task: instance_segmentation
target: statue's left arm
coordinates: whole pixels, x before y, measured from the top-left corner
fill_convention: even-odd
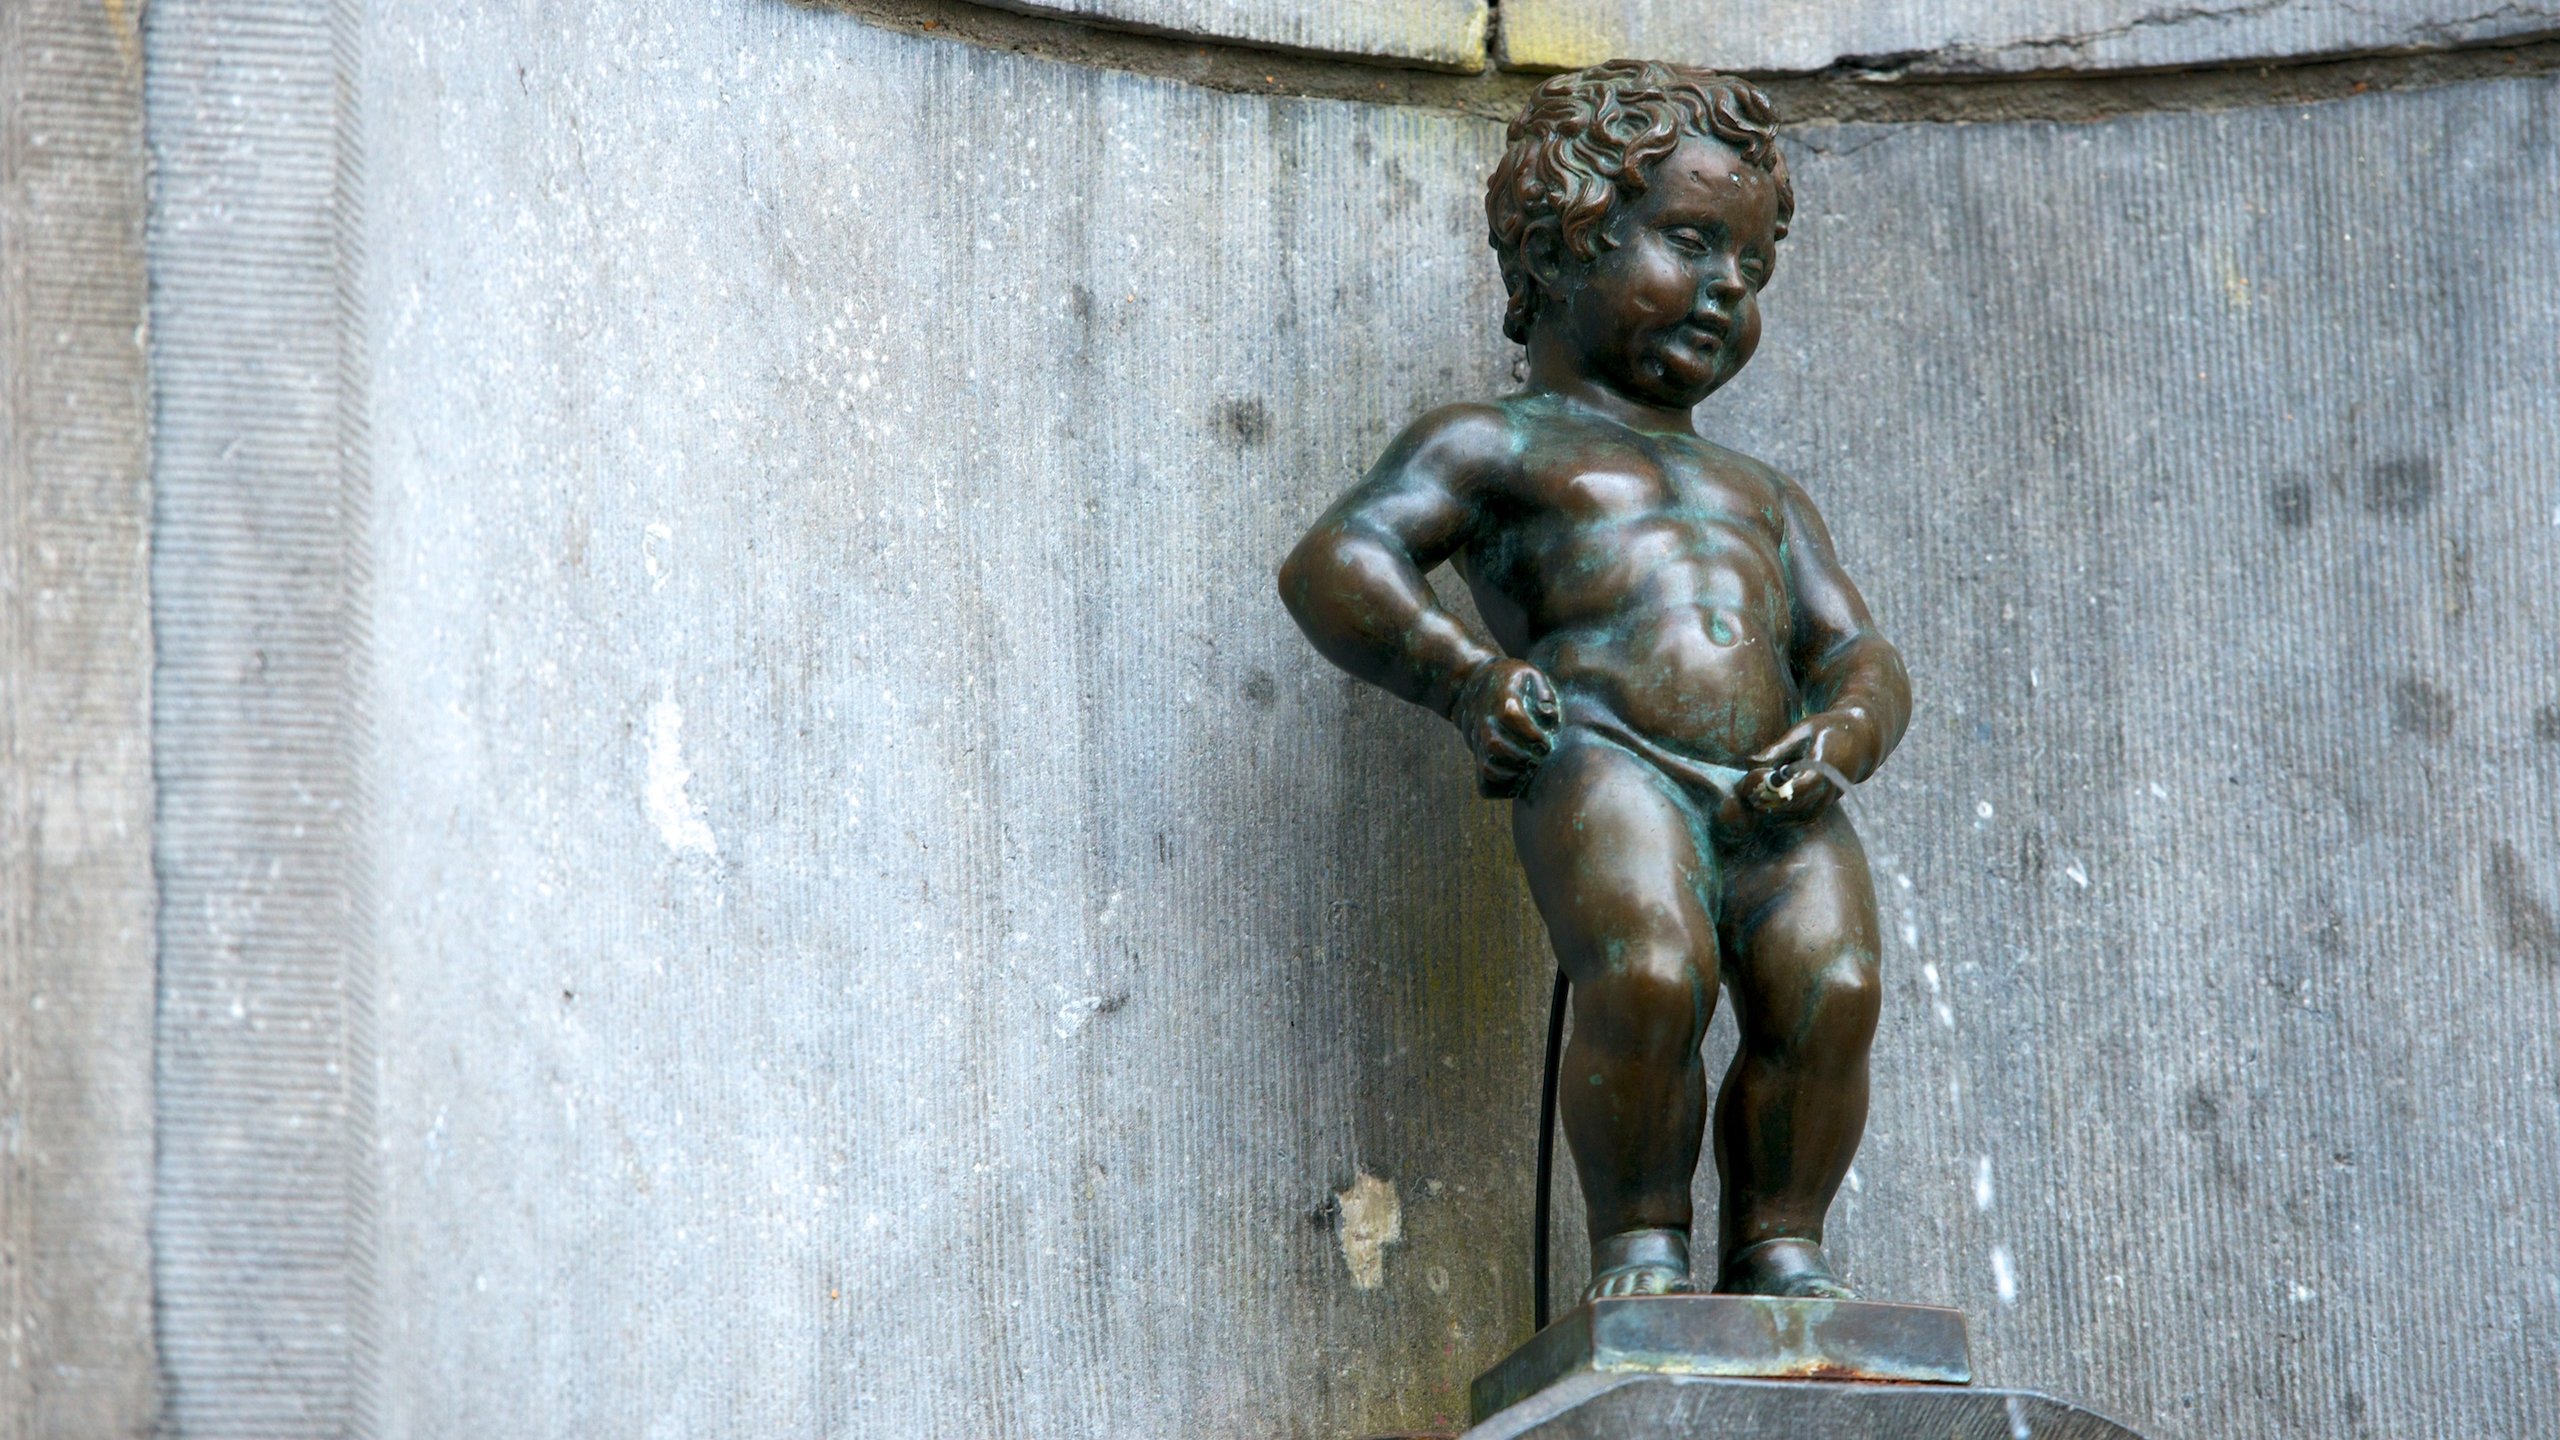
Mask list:
[[[1781,481],[1779,498],[1786,529],[1784,557],[1794,608],[1793,663],[1805,703],[1805,719],[1758,758],[1777,765],[1792,759],[1814,759],[1834,768],[1853,783],[1866,780],[1898,744],[1908,723],[1911,706],[1909,679],[1899,652],[1876,628],[1861,594],[1840,566],[1824,521],[1798,486]]]

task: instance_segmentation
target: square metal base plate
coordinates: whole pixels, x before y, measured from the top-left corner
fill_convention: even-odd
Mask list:
[[[1803,1300],[1731,1295],[1678,1295],[1602,1299],[1578,1305],[1472,1382],[1471,1417],[1478,1422],[1568,1377],[1596,1373],[1967,1385],[1972,1379],[1963,1313],[1938,1307],[1853,1301]]]
[[[2032,1392],[1952,1385],[1746,1379],[1580,1371],[1469,1429],[1457,1440],[1815,1440],[2142,1440],[2137,1433],[2085,1408]]]

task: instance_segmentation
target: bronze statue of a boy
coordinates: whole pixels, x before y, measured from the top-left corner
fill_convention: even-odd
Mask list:
[[[1717,1290],[1766,1295],[1847,1298],[1821,1247],[1825,1217],[1863,1130],[1879,994],[1877,916],[1868,865],[1838,795],[1873,772],[1902,736],[1910,706],[1906,671],[1837,561],[1823,523],[1803,489],[1768,466],[1700,439],[1690,409],[1743,368],[1760,335],[1758,297],[1794,207],[1769,101],[1746,82],[1697,69],[1620,59],[1546,82],[1512,125],[1486,203],[1509,300],[1504,331],[1527,348],[1527,385],[1507,398],[1435,409],[1404,430],[1364,479],[1319,519],[1280,570],[1281,596],[1318,649],[1341,668],[1452,719],[1473,751],[1485,794],[1512,797],[1516,849],[1576,999],[1562,1078],[1564,1126],[1588,1204],[1594,1296],[1690,1291],[1691,1182],[1707,1128],[1703,1042],[1721,978],[1736,1002],[1741,1043],[1715,1109],[1722,1220]],[[1500,650],[1477,638],[1438,604],[1424,574],[1454,560]]]

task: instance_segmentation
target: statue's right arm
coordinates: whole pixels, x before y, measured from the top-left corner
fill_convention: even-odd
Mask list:
[[[1487,496],[1511,457],[1508,421],[1494,406],[1452,406],[1426,414],[1398,436],[1364,479],[1318,519],[1278,572],[1281,599],[1317,649],[1346,672],[1448,717],[1472,672],[1501,656],[1442,607],[1424,576],[1475,538]]]

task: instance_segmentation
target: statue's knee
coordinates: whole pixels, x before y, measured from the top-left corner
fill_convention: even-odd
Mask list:
[[[1809,990],[1810,1032],[1828,1049],[1853,1047],[1861,1054],[1873,1036],[1881,1010],[1881,983],[1873,958],[1853,951],[1842,955],[1815,973]]]
[[[1585,1004],[1577,1009],[1577,1020],[1587,1024],[1590,1038],[1610,1048],[1647,1051],[1693,1050],[1703,1041],[1709,995],[1692,953],[1677,937],[1663,937],[1652,942],[1625,947],[1601,976],[1585,988]]]
[[[1802,972],[1798,982],[1755,997],[1756,1003],[1745,1008],[1745,1041],[1754,1053],[1789,1064],[1819,1066],[1861,1060],[1873,1036],[1881,1007],[1881,987],[1874,962],[1864,954],[1850,951]]]

